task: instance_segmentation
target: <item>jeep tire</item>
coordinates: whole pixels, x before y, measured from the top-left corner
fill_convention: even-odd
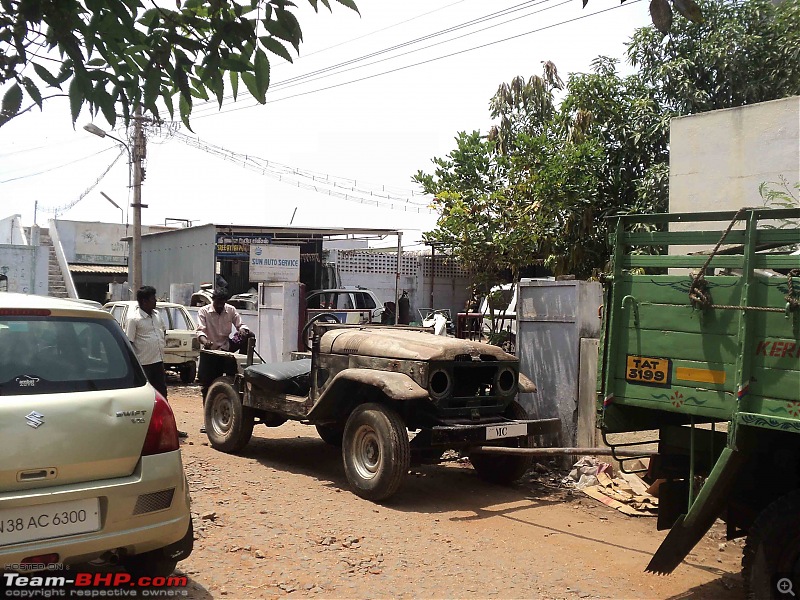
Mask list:
[[[254,425],[254,414],[252,408],[243,406],[242,401],[231,377],[226,376],[215,379],[209,388],[204,407],[205,426],[207,435],[212,447],[225,453],[235,453],[243,449],[251,438]]]
[[[341,447],[343,439],[344,429],[341,425],[334,424],[324,425],[319,424],[315,426],[319,436],[324,442],[332,446]]]
[[[387,499],[396,492],[407,476],[410,463],[410,451],[407,431],[403,420],[394,409],[377,403],[368,403],[357,406],[349,416],[344,431],[342,449],[345,472],[348,480],[355,494],[370,501],[378,502]]]
[[[469,453],[469,459],[479,477],[490,482],[500,484],[509,484],[519,479],[532,467],[534,457],[523,455],[494,455],[478,453]],[[504,416],[514,420],[524,420],[529,418],[526,411],[517,401],[513,400],[506,409]],[[534,447],[534,436],[522,436],[524,437],[511,438],[501,445],[506,447],[527,448]]]

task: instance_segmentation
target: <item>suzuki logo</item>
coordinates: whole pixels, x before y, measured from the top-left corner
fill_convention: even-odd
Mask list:
[[[35,429],[39,427],[44,424],[44,415],[41,414],[35,411],[33,411],[25,417],[27,424],[31,427]]]

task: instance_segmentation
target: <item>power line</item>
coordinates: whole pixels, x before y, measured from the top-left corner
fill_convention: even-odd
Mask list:
[[[580,16],[502,39],[459,51],[415,63],[337,84],[302,92],[265,102],[265,104],[275,103],[294,98],[324,91],[367,80],[452,57],[488,47],[567,24],[608,12],[637,4],[643,0],[630,0],[623,4]],[[259,106],[259,103],[209,113],[194,117],[195,120]]]
[[[91,192],[109,172],[117,162],[126,152],[125,148],[120,148],[120,152],[106,168],[98,178],[82,193],[78,197],[78,198],[67,204],[57,207],[47,207],[40,209],[44,212],[57,215],[66,212],[75,206]]]
[[[342,46],[371,36],[410,22],[429,15],[451,7],[464,2],[466,0],[460,0],[425,13],[420,14],[408,19],[354,38],[315,51],[297,58],[298,61],[304,58]]]
[[[433,214],[434,212],[427,203],[420,203],[404,197],[394,195],[387,190],[386,186],[381,186],[381,190],[369,190],[359,186],[356,180],[327,175],[316,174],[254,156],[239,153],[205,142],[200,139],[177,132],[172,132],[170,136],[185,144],[239,165],[247,169],[272,178],[291,186],[329,196],[366,205],[410,212]]]
[[[274,83],[270,86],[271,91],[281,87],[289,87],[335,75],[359,68],[370,66],[453,41],[532,15],[547,9],[543,9],[464,34],[460,36],[419,48],[397,55],[334,73],[317,77],[316,76],[325,73],[378,56],[392,52],[434,38],[514,13],[541,4],[549,2],[554,0],[527,0],[527,1],[435,32],[386,48],[379,50],[330,66]],[[214,109],[214,101],[210,101],[198,106],[199,109]],[[229,100],[233,98],[232,94],[225,95],[222,100]],[[548,8],[554,8],[567,2],[562,3]]]
[[[34,173],[32,173],[0,181],[0,184],[6,183],[39,175],[57,170],[76,163],[99,155],[109,151],[114,147],[110,147],[87,156],[82,157],[66,163],[47,169]]]

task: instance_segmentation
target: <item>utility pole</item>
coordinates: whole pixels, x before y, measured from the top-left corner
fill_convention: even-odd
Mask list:
[[[135,109],[132,159],[133,177],[133,202],[131,206],[133,210],[133,224],[131,260],[132,290],[134,294],[142,285],[141,215],[141,209],[147,206],[141,203],[141,189],[143,178],[142,160],[146,157],[145,137],[143,133],[142,114],[141,107],[137,105]]]

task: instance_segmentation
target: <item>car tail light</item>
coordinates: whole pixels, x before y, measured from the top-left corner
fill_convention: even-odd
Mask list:
[[[57,553],[49,553],[47,554],[37,555],[24,558],[19,564],[24,565],[38,565],[47,566],[59,563],[58,562],[59,556]]]
[[[150,455],[173,451],[179,449],[179,441],[177,427],[173,412],[166,400],[160,393],[156,392],[154,405],[148,429],[141,453],[142,456]]]

